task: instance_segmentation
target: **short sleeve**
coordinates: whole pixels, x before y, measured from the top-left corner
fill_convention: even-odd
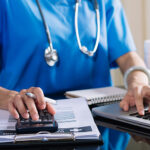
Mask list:
[[[2,24],[3,12],[3,0],[0,0],[0,68],[1,70],[1,66],[2,62],[1,64],[2,58],[1,60],[2,56],[1,57],[2,54],[2,30],[3,32],[2,28]]]
[[[131,51],[135,51],[136,49],[131,33],[127,20],[125,14],[124,10],[120,1],[121,0],[111,0],[107,3],[109,3],[109,5],[107,5],[106,19],[107,23],[107,33],[108,47],[110,66],[113,67],[117,67],[115,60],[126,53],[130,52]]]
[[[3,29],[4,15],[4,4],[6,0],[4,1],[5,0],[0,0],[0,44],[2,44],[2,35]]]
[[[0,0],[0,46],[2,42],[2,2]]]

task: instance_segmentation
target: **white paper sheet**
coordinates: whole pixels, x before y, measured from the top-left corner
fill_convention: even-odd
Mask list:
[[[98,138],[100,134],[94,121],[91,113],[88,107],[86,100],[83,98],[75,98],[77,99],[73,99],[61,100],[57,101],[57,105],[54,105],[55,109],[56,109],[56,113],[55,118],[58,122],[59,126],[59,130],[60,129],[64,128],[69,129],[70,127],[70,131],[74,131],[74,133],[77,139],[79,138],[83,138],[83,139],[87,136],[88,139],[88,136],[95,137],[93,138]]]
[[[75,98],[77,99],[73,99],[57,100],[57,105],[53,105],[56,110],[55,118],[58,123],[59,128],[58,132],[61,133],[73,133],[76,139],[99,139],[100,134],[95,123],[94,122],[92,115],[88,107],[86,100],[83,98]],[[10,114],[8,111],[4,110],[0,110],[0,128],[1,134],[0,139],[0,143],[6,141],[8,142],[9,140],[12,141],[13,135],[10,131],[15,131],[15,127],[16,121]],[[7,131],[9,132],[5,135],[2,131]]]

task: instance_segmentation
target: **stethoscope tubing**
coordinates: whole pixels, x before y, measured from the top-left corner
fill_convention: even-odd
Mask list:
[[[80,36],[79,38],[78,23],[78,14],[79,4],[79,0],[76,0],[75,11],[75,28],[77,40],[79,48],[83,53],[89,56],[93,56],[94,54],[97,50],[100,38],[100,16],[99,9],[98,5],[97,0],[94,0],[94,6],[96,13],[97,27],[97,36],[95,44],[94,49],[90,51],[84,46],[81,45]]]
[[[97,27],[96,40],[95,44],[94,49],[89,51],[86,46],[82,46],[81,43],[79,35],[78,26],[78,14],[79,4],[79,0],[76,0],[75,9],[75,31],[76,33],[77,41],[79,48],[82,52],[83,53],[89,56],[93,56],[95,53],[97,51],[100,38],[100,16],[99,9],[98,5],[97,0],[94,0],[94,6],[96,13]],[[39,0],[36,0],[36,4],[37,3],[40,14],[43,21],[44,26],[48,41],[49,45],[49,46],[45,51],[45,57],[46,61],[49,66],[54,66],[55,64],[58,60],[58,56],[57,51],[53,49],[53,46],[50,33],[50,30],[47,24],[45,19],[40,5]]]
[[[36,0],[40,13],[40,14],[42,18],[45,30],[47,37],[50,48],[51,52],[53,50],[53,46],[51,38],[51,36],[49,28],[47,24],[44,16],[39,2],[40,1]]]

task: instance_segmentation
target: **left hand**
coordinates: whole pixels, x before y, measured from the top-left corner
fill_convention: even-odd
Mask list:
[[[136,106],[137,110],[140,115],[144,115],[144,107],[143,103],[150,103],[150,86],[146,84],[141,84],[143,83],[137,84],[136,83],[129,88],[127,93],[124,98],[120,103],[120,107],[125,111],[128,111],[129,110],[129,106],[130,107]],[[149,110],[150,112],[150,107]]]

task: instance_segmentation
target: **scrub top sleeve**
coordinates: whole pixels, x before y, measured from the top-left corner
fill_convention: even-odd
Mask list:
[[[4,12],[4,6],[5,0],[0,0],[0,45],[2,45],[2,38],[3,26]]]
[[[135,51],[136,49],[131,33],[123,8],[121,3],[120,0],[109,0],[112,1],[110,6],[106,13],[107,25],[108,50],[108,54],[110,66],[111,68],[116,67],[117,67],[117,64],[115,60],[126,53],[130,52],[131,51]]]
[[[2,22],[3,14],[3,0],[0,0],[0,69],[1,71],[1,66],[2,62],[1,64],[2,59],[1,54],[2,56],[2,30],[3,32],[2,25],[3,20]]]
[[[2,42],[2,4],[0,0],[0,46]]]

